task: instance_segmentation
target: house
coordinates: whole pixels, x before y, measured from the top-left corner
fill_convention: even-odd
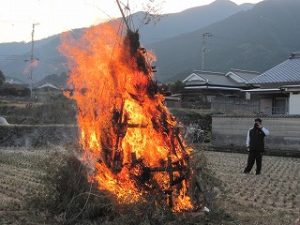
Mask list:
[[[227,72],[225,76],[229,77],[237,83],[241,85],[241,88],[248,86],[248,82],[253,79],[260,75],[262,73],[256,72],[258,71],[253,71],[237,69],[232,68],[229,72]]]
[[[44,91],[55,91],[60,90],[59,88],[54,85],[50,83],[46,83],[44,84],[39,86],[35,88],[35,90]]]
[[[257,87],[250,90],[243,91],[252,99],[258,99],[260,103],[260,113],[268,115],[300,115],[300,53],[292,53],[288,59],[263,73],[249,81],[248,80],[248,84]]]
[[[266,138],[266,148],[268,152],[284,154],[295,154],[300,155],[299,145],[300,146],[300,65],[300,53],[292,53],[288,59],[247,82],[248,88],[240,91],[246,94],[248,104],[244,104],[242,108],[248,107],[248,114],[216,114],[212,115],[212,143],[215,148],[234,149],[232,148],[244,149],[245,145],[245,139],[247,131],[253,123],[254,118],[258,116],[250,110],[254,101],[259,103],[258,107],[259,117],[263,120],[263,124],[269,129],[271,135]],[[235,107],[232,104],[230,108]]]
[[[39,95],[44,94],[50,95],[57,94],[62,94],[62,89],[59,88],[53,84],[49,83],[44,83],[44,84],[34,87],[33,91],[34,93]]]
[[[40,101],[47,102],[52,99],[57,99],[55,98],[59,97],[63,95],[63,90],[54,85],[50,83],[45,83],[43,84],[42,84],[33,88],[33,94],[35,99]]]
[[[258,76],[260,73],[255,71],[251,71],[236,69],[232,69],[226,73],[215,72],[196,70],[182,81],[185,85],[183,95],[183,104],[190,105],[199,108],[210,108],[212,102],[220,104],[230,103],[238,101],[239,103],[242,98],[243,100],[245,95],[242,91],[249,88],[248,81]]]

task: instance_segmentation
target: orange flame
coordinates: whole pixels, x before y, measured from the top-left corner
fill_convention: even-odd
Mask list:
[[[132,54],[128,36],[120,35],[113,26],[106,24],[88,28],[79,41],[65,37],[61,49],[68,59],[71,70],[69,82],[74,88],[73,94],[68,96],[76,101],[78,110],[77,117],[80,133],[80,142],[84,150],[82,160],[93,168],[94,172],[91,178],[98,182],[99,190],[106,190],[112,193],[120,203],[132,203],[143,200],[145,195],[153,192],[164,192],[172,190],[173,211],[188,210],[194,208],[187,193],[187,179],[180,179],[182,175],[181,168],[188,168],[188,157],[191,150],[183,151],[179,139],[175,138],[176,121],[163,103],[165,98],[155,90],[155,84],[152,80],[151,64],[156,58],[150,53],[145,53],[144,49],[139,48]],[[177,162],[178,166],[176,171],[170,175],[170,162]],[[177,188],[172,188],[171,179],[178,180]],[[141,55],[146,66],[144,69],[139,67]]]

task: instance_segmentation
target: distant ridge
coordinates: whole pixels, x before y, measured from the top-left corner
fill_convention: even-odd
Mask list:
[[[204,70],[217,71],[228,71],[232,68],[242,68],[247,70],[263,72],[283,61],[293,52],[300,50],[300,31],[299,27],[300,19],[300,0],[267,0],[257,4],[251,9],[240,12],[225,19],[193,32],[183,34],[160,42],[154,43],[147,47],[153,49],[158,58],[157,65],[158,71],[157,78],[162,81],[168,81],[181,80],[185,77],[192,71],[196,69],[200,69],[201,61],[201,50],[202,46],[201,37],[203,33],[209,32],[214,35],[208,40],[207,48],[210,50],[206,53]]]

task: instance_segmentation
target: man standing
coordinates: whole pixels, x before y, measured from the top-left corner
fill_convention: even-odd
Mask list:
[[[258,117],[255,121],[254,127],[249,129],[247,136],[246,143],[247,148],[249,152],[247,166],[244,171],[244,173],[248,174],[251,170],[253,166],[255,161],[256,161],[256,175],[259,175],[261,171],[262,163],[262,155],[264,151],[264,137],[268,135],[269,135],[269,131],[264,127],[262,125],[262,120]]]

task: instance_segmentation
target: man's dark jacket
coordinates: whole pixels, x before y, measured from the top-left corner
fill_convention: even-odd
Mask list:
[[[259,128],[255,127],[251,129],[249,133],[250,139],[250,151],[257,152],[264,152],[264,137],[266,136],[264,132]]]

